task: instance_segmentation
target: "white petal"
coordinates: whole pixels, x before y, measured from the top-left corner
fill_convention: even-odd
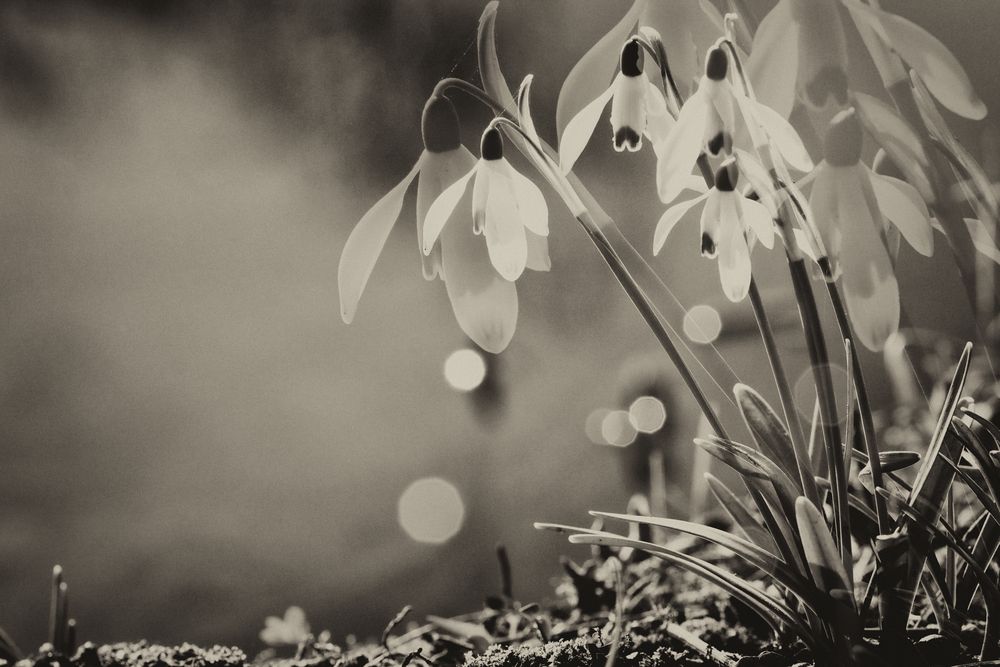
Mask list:
[[[761,22],[754,37],[753,46],[747,62],[747,72],[758,100],[777,111],[781,115],[787,118],[794,107],[798,59],[798,26],[792,21],[790,0],[780,0]]]
[[[412,169],[401,181],[369,209],[349,235],[341,255],[338,268],[338,282],[342,319],[346,324],[352,321],[362,293],[391,230],[399,216],[406,191],[420,170],[422,160],[418,160]]]
[[[548,223],[548,210],[545,198],[541,191],[535,183],[514,169],[508,163],[507,167],[513,183],[517,206],[522,224],[529,230],[540,236],[547,236],[549,232]]]
[[[928,88],[941,104],[958,115],[975,120],[984,118],[988,109],[976,93],[965,71],[952,53],[939,40],[922,28],[905,18],[864,4],[856,0],[842,0],[852,13],[863,20],[922,77]]]
[[[753,113],[758,122],[762,125],[771,141],[791,167],[802,172],[809,172],[814,166],[813,162],[795,129],[786,119],[773,109],[761,103],[754,103],[753,108]]]
[[[743,215],[743,219],[746,227],[753,231],[757,238],[766,248],[771,249],[774,247],[774,224],[771,214],[765,206],[758,202],[744,198],[742,201]]]
[[[739,221],[734,214],[725,212],[727,207],[723,206],[722,232],[723,237],[720,241],[718,259],[720,277],[724,292],[729,300],[735,302],[742,301],[748,293],[751,276],[751,265],[748,247]]]
[[[672,201],[683,188],[687,177],[690,173],[702,149],[710,109],[705,96],[699,91],[685,103],[674,126],[656,151],[659,157],[657,165],[657,186],[660,199],[665,203]]]
[[[877,174],[869,170],[868,172],[879,207],[883,214],[899,231],[906,240],[916,251],[925,256],[931,256],[933,252],[933,231],[930,225],[928,209],[916,189],[904,181],[894,178]]]
[[[973,244],[977,251],[995,263],[1000,265],[1000,253],[987,228],[980,220],[972,218],[965,218],[964,220],[969,231]]]
[[[469,171],[458,180],[444,190],[433,202],[428,210],[423,229],[423,253],[428,255],[462,196],[470,179],[480,170],[481,160]]]
[[[527,249],[527,253],[526,268],[536,271],[549,271],[551,268],[551,261],[548,248],[548,237],[544,236],[540,236],[526,229]]]
[[[873,351],[881,350],[889,336],[898,329],[900,306],[898,287],[889,256],[880,236],[877,211],[872,210],[874,196],[866,192],[863,172],[855,170],[854,179],[842,178],[838,184],[839,203],[842,208],[843,246],[840,256],[843,267],[842,279],[846,303],[856,335],[867,348]]]
[[[516,280],[526,268],[527,258],[527,243],[524,226],[521,221],[514,197],[514,187],[511,179],[500,171],[496,170],[489,173],[489,188],[487,196],[484,231],[490,259],[497,272],[504,278],[511,281]]]
[[[846,86],[848,61],[845,32],[836,0],[795,0],[792,9],[793,20],[798,26],[798,60],[797,89],[801,98],[813,108],[828,108],[832,101],[835,109],[848,103]]]
[[[589,141],[601,117],[603,110],[613,95],[613,86],[608,88],[595,99],[582,108],[568,123],[560,137],[559,150],[560,167],[564,174],[570,172]]]
[[[719,192],[713,189],[709,193],[700,218],[700,237],[699,242],[702,256],[712,258],[716,257],[718,252],[720,221],[721,209]]]
[[[647,91],[646,95],[647,107],[647,113],[645,133],[650,139],[655,151],[657,143],[662,142],[675,124],[675,119],[667,109],[661,90],[647,80]]]
[[[814,262],[818,262],[818,255],[808,235],[802,229],[796,228],[792,229],[797,244],[800,250],[809,258]]]
[[[617,66],[622,45],[631,35],[640,14],[647,4],[647,0],[636,0],[622,19],[589,50],[572,69],[563,84],[559,96],[557,106],[557,126],[561,150],[564,135],[571,119],[593,100],[600,96],[612,79]]]
[[[440,243],[435,243],[429,256],[423,253],[423,230],[428,211],[431,205],[446,188],[457,181],[476,164],[476,159],[463,145],[455,149],[439,153],[425,152],[423,156],[423,163],[417,185],[417,240],[421,258],[424,277],[429,280],[439,275],[441,262],[440,253]]]
[[[874,97],[860,92],[852,91],[855,105],[866,128],[895,164],[904,174],[909,182],[914,185],[927,201],[933,201],[933,190],[925,170],[928,160],[923,147],[923,142],[906,121],[901,118],[896,110]]]
[[[447,292],[457,321],[465,334],[479,346],[488,352],[499,353],[507,347],[514,333],[518,314],[518,302],[515,284],[504,279],[493,268],[483,238],[474,234],[471,225],[453,224],[446,227],[441,238],[443,268]]]
[[[675,204],[666,210],[658,222],[654,232],[653,247],[654,255],[658,254],[661,250],[669,234],[679,221],[697,204],[705,199],[706,195],[703,195]]]
[[[612,126],[614,147],[618,152],[627,148],[630,152],[638,151],[641,147],[641,141],[646,125],[646,94],[648,81],[645,76],[632,77],[619,75],[613,85],[610,120]]]
[[[772,218],[778,217],[777,204],[777,194],[773,187],[771,177],[755,156],[739,148],[734,150],[741,178],[747,181],[751,188],[758,196],[761,202],[768,210]]]

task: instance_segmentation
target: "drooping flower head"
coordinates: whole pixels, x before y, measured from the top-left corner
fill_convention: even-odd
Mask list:
[[[492,265],[487,250],[470,223],[445,225],[450,215],[437,222],[432,238],[428,240],[426,229],[432,204],[456,182],[464,178],[477,163],[475,157],[461,144],[458,118],[453,106],[445,96],[433,96],[425,106],[422,118],[423,151],[410,172],[366,213],[352,231],[344,247],[338,269],[338,279],[342,317],[347,324],[353,320],[359,300],[391,230],[400,214],[406,192],[414,179],[418,178],[416,227],[419,252],[425,279],[443,279],[457,321],[467,336],[485,350],[496,353],[506,348],[514,332],[519,309],[515,285],[501,276]],[[548,270],[547,248],[544,237],[536,237],[531,244],[531,265],[536,270]]]
[[[916,190],[906,182],[875,173],[861,161],[863,137],[862,126],[853,107],[836,114],[831,122],[824,139],[824,159],[816,168],[809,204],[830,261],[833,276],[841,279],[847,307],[857,336],[868,349],[880,350],[889,336],[898,329],[900,306],[898,286],[887,242],[890,223],[914,250],[928,257],[933,251],[933,234],[926,207]]]
[[[661,216],[654,233],[654,254],[659,254],[674,227],[696,209],[696,205],[703,204],[700,219],[700,252],[703,257],[717,259],[721,282],[727,298],[737,303],[747,296],[751,277],[750,249],[755,239],[770,250],[774,243],[774,229],[771,214],[763,204],[745,197],[738,189],[740,174],[735,157],[723,161],[716,173],[714,186],[696,197],[673,205]]]

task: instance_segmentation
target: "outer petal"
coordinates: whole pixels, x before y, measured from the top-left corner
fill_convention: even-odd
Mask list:
[[[654,232],[653,249],[654,255],[658,254],[661,250],[669,234],[679,221],[697,204],[701,202],[707,197],[706,193],[694,198],[680,202],[667,209],[658,222]]]
[[[642,75],[632,77],[620,75],[614,81],[610,120],[613,131],[613,144],[616,151],[626,150],[633,152],[640,150],[642,138],[646,125],[646,97],[648,80]]]
[[[823,108],[831,103],[831,95],[836,108],[848,103],[846,86],[848,59],[844,28],[836,0],[791,0],[793,22],[798,23],[798,66],[797,87],[806,102],[815,108]]]
[[[769,249],[774,248],[774,224],[771,214],[763,204],[749,199],[743,198],[741,203],[744,225],[753,232],[762,245]]]
[[[517,206],[522,224],[529,230],[540,236],[547,237],[549,232],[548,223],[548,210],[545,198],[538,186],[507,163],[507,170],[512,180]]]
[[[752,50],[747,62],[747,71],[757,97],[761,102],[774,109],[781,115],[788,118],[794,105],[798,64],[798,26],[792,21],[790,0],[780,0],[761,22],[754,37]]]
[[[864,4],[855,0],[842,0],[855,16],[863,20],[922,77],[928,88],[942,105],[957,114],[973,120],[983,119],[987,112],[986,106],[976,93],[966,73],[956,58],[939,40],[917,25],[905,18]]]
[[[763,127],[771,141],[791,167],[802,172],[810,172],[814,166],[813,162],[795,129],[783,116],[765,104],[754,103],[752,107],[753,116]],[[733,92],[744,99],[739,100],[741,108],[746,108],[744,105],[746,97]]]
[[[581,58],[569,73],[561,88],[557,105],[557,128],[562,149],[564,135],[571,119],[593,100],[600,96],[612,78],[618,61],[619,51],[634,29],[641,13],[647,4],[647,0],[636,0],[624,17]]]
[[[668,112],[662,91],[647,80],[647,89],[646,98],[647,113],[645,133],[650,139],[655,151],[656,145],[664,140],[675,124],[675,118]]]
[[[700,241],[702,257],[716,258],[718,251],[721,208],[719,191],[713,189],[707,196],[707,200],[700,219],[701,236]]]
[[[425,255],[430,253],[441,232],[465,191],[469,180],[481,169],[481,159],[462,177],[444,190],[433,202],[428,209],[423,228],[423,251]]]
[[[898,286],[887,251],[882,241],[879,230],[881,226],[877,211],[873,211],[874,195],[870,193],[871,186],[865,183],[865,174],[859,170],[853,170],[852,176],[840,179],[838,190],[839,201],[842,208],[843,244],[841,259],[843,266],[842,278],[846,303],[856,335],[867,348],[874,351],[881,350],[889,336],[898,329],[900,306]]]
[[[349,235],[341,255],[338,268],[338,283],[342,318],[345,323],[350,323],[353,319],[358,302],[390,232],[399,216],[406,191],[420,170],[422,163],[421,157],[399,184],[382,197],[362,218]]]
[[[933,231],[931,227],[927,208],[917,191],[907,183],[898,179],[874,173],[869,170],[868,172],[879,207],[884,216],[895,226],[906,240],[916,251],[925,256],[931,256],[933,252]]]
[[[732,205],[737,202],[725,202],[721,208],[722,217],[721,224],[721,231],[722,237],[719,244],[718,261],[720,277],[724,292],[729,300],[735,302],[742,301],[748,293],[751,276],[751,265],[749,251],[737,213]]]
[[[657,166],[657,186],[660,199],[665,203],[672,201],[683,188],[686,178],[690,174],[704,143],[704,136],[708,121],[710,109],[705,95],[699,91],[686,102],[679,114],[676,123],[657,150],[659,158]]]
[[[862,122],[881,147],[882,146],[893,162],[905,175],[908,181],[913,184],[927,201],[933,201],[933,190],[925,170],[928,159],[923,147],[922,141],[906,121],[901,118],[895,110],[876,98],[860,92],[853,92],[853,98]]]
[[[526,263],[526,268],[536,271],[549,271],[551,268],[551,261],[548,248],[548,238],[544,236],[540,236],[526,229],[527,247],[528,251]]]
[[[996,264],[1000,265],[1000,253],[987,228],[980,220],[972,218],[965,218],[964,220],[969,231],[973,243],[977,251],[982,254]]]
[[[817,167],[817,171],[810,196],[809,202],[820,237],[833,266],[834,273],[839,272],[839,262],[841,251],[842,233],[840,215],[838,205],[838,189],[837,181],[843,176],[844,168],[831,167],[824,162]]]
[[[494,353],[502,352],[508,345],[514,333],[518,312],[518,302],[515,284],[504,279],[493,268],[483,238],[475,234],[467,220],[454,220],[444,230],[441,236],[442,261],[447,292],[457,321],[465,334],[484,350]],[[467,208],[461,205],[453,213],[453,217],[464,218]],[[469,195],[467,191],[464,197],[468,201]]]
[[[564,174],[570,172],[589,141],[599,121],[605,106],[609,103],[614,91],[614,83],[608,88],[595,99],[582,108],[569,122],[561,135],[559,149],[560,167]]]
[[[423,255],[423,228],[430,206],[446,188],[457,181],[476,164],[476,159],[463,145],[456,149],[438,153],[428,151],[424,153],[423,163],[417,185],[417,236],[418,246],[421,250],[422,265],[424,277],[429,280],[438,275],[441,269],[440,242],[434,244],[430,255]]]
[[[516,280],[526,268],[527,258],[527,241],[525,232],[515,200],[513,181],[503,170],[493,167],[483,176],[489,179],[489,188],[487,196],[484,231],[490,259],[494,267],[503,278],[510,281]]]

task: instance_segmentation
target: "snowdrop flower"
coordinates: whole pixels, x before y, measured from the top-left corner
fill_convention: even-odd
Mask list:
[[[707,49],[724,31],[722,17],[709,0],[636,0],[625,16],[580,59],[567,77],[560,91],[557,107],[557,128],[561,155],[571,153],[566,149],[567,133],[570,123],[599,98],[607,94],[609,82],[615,79],[615,70],[622,46],[636,31],[636,26],[650,27],[661,35],[662,41],[669,49],[670,67],[681,94],[687,97],[702,70],[702,60]],[[599,120],[604,103],[583,117],[588,119],[589,127],[582,131],[578,123],[574,133],[577,143],[581,134],[588,140]],[[573,162],[562,158],[563,169],[571,168]],[[576,156],[584,149],[582,145],[577,149]]]
[[[564,173],[570,172],[590,138],[607,103],[611,100],[611,119],[613,143],[616,152],[626,150],[633,152],[640,150],[644,133],[655,143],[663,139],[674,122],[668,112],[663,94],[644,74],[644,51],[637,39],[630,39],[623,45],[620,56],[620,70],[608,88],[570,120],[563,133],[560,145],[560,167]]]
[[[467,188],[469,180],[473,180],[472,213],[471,230],[484,236],[490,261],[498,274],[505,280],[513,282],[529,267],[529,235],[548,237],[548,212],[544,197],[536,185],[512,167],[503,155],[503,140],[498,127],[492,126],[484,132],[481,142],[481,157],[468,172],[441,193],[431,205],[426,217],[423,241],[423,253],[428,254],[433,251],[433,245],[446,226],[463,226],[462,220],[451,221],[451,217]]]
[[[422,120],[424,150],[409,173],[365,214],[351,233],[341,255],[338,277],[342,317],[347,324],[353,320],[361,296],[390,232],[401,212],[404,198],[414,179],[418,179],[417,196],[417,240],[425,279],[443,279],[457,321],[466,335],[484,350],[497,353],[506,348],[514,332],[518,311],[518,300],[515,286],[496,272],[479,237],[474,234],[471,225],[454,224],[431,240],[428,253],[423,252],[426,222],[431,204],[451,185],[462,178],[477,160],[460,142],[458,118],[452,105],[445,97],[432,97],[425,107]],[[529,234],[529,265],[536,270],[548,270],[547,244],[545,237]]]
[[[898,329],[900,302],[897,282],[887,244],[888,232],[897,232],[920,254],[930,256],[933,252],[933,233],[927,209],[917,191],[904,181],[877,174],[861,162],[862,126],[852,107],[837,114],[831,122],[824,142],[824,160],[816,167],[809,204],[830,260],[833,276],[841,278],[847,306],[857,336],[865,346],[874,351],[882,349],[888,337]],[[814,254],[805,242],[802,250]]]
[[[730,157],[720,167],[716,174],[714,187],[696,197],[673,205],[661,216],[654,233],[654,254],[659,254],[668,236],[677,224],[695,210],[696,205],[703,204],[700,220],[701,232],[700,250],[703,257],[717,258],[721,282],[726,296],[735,303],[746,297],[751,279],[750,246],[754,237],[770,250],[774,244],[774,231],[771,214],[763,204],[746,198],[737,189],[740,174],[735,159]]]
[[[847,46],[837,0],[780,0],[761,22],[755,35],[747,66],[749,76],[759,100],[787,119],[797,98],[814,108],[823,108],[832,103],[836,109],[847,105]]]

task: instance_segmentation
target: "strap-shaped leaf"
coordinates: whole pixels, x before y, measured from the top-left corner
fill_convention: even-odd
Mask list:
[[[853,585],[850,576],[845,568],[824,517],[816,506],[804,497],[799,497],[796,502],[796,520],[801,540],[814,582],[819,588],[833,592],[844,591],[854,607]]]
[[[495,28],[496,14],[499,4],[498,0],[493,0],[487,4],[480,18],[477,39],[479,68],[484,89],[491,97],[501,103],[506,111],[512,115],[516,112],[517,106],[501,70],[497,55],[495,37]]]
[[[756,545],[772,553],[777,553],[777,547],[774,540],[763,525],[756,520],[738,497],[720,480],[710,473],[705,473],[704,477],[713,495],[729,515],[737,527]]]

